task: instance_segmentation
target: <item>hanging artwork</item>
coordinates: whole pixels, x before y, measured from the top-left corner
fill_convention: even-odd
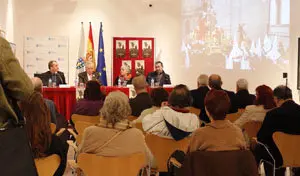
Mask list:
[[[114,37],[113,40],[113,61],[112,78],[110,79],[114,80],[119,76],[121,67],[124,66],[128,69],[132,77],[134,77],[138,75],[143,75],[147,76],[148,73],[153,71],[154,69],[154,38],[149,38],[119,37]]]

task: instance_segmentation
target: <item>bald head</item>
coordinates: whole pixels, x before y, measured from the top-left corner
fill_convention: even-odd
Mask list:
[[[42,88],[43,84],[41,79],[37,77],[35,77],[31,79],[32,83],[34,87],[34,90],[38,92],[42,92]]]
[[[211,74],[213,75],[210,75],[209,80],[209,87],[212,88],[217,89],[221,89],[222,83],[222,81],[220,75],[215,74]]]

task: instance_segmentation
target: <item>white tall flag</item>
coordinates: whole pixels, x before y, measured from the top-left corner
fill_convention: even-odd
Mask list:
[[[78,59],[76,65],[76,73],[75,78],[77,79],[79,73],[84,72],[85,70],[85,65],[84,61],[85,53],[85,39],[84,32],[83,21],[81,24],[81,33],[79,46],[78,55]]]

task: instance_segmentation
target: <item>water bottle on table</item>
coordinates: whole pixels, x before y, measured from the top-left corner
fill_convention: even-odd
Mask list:
[[[151,86],[153,89],[154,85],[154,80],[155,79],[151,78]]]
[[[51,77],[50,79],[49,77],[48,83],[48,87],[52,87],[53,86],[52,81]]]
[[[118,87],[121,87],[121,79],[119,77],[118,82]]]

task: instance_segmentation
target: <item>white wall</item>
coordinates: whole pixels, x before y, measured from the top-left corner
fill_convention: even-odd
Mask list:
[[[147,3],[140,0],[85,0],[71,1],[67,0],[59,1],[49,1],[27,0],[24,2],[20,0],[16,4],[16,14],[15,39],[17,46],[17,55],[22,62],[23,56],[23,37],[27,35],[39,36],[50,35],[58,35],[69,36],[70,47],[69,62],[70,80],[74,80],[75,68],[79,44],[80,30],[80,24],[82,20],[85,24],[86,38],[88,35],[88,23],[92,21],[93,29],[93,33],[96,52],[98,47],[99,26],[101,21],[103,22],[104,32],[105,51],[107,70],[109,70],[108,77],[110,77],[112,49],[112,37],[118,37],[122,36],[131,37],[155,37],[156,41],[156,51],[162,50],[161,59],[165,64],[165,69],[172,77],[174,83],[181,81],[176,79],[176,69],[173,69],[177,63],[173,62],[178,55],[180,46],[180,20],[180,3],[173,3],[173,1],[158,1],[150,9]]]
[[[0,0],[0,29],[2,30],[6,30],[6,21],[7,5],[7,0]]]
[[[52,1],[46,0],[15,0],[15,8],[16,13],[15,18],[15,41],[17,45],[17,56],[22,62],[23,58],[23,37],[27,35],[40,36],[50,35],[69,36],[70,48],[69,60],[70,66],[69,70],[70,74],[69,80],[74,80],[75,68],[79,44],[80,28],[81,20],[85,23],[86,38],[88,35],[88,22],[92,21],[95,46],[97,52],[98,44],[99,23],[103,21],[104,30],[105,52],[108,75],[110,79],[112,48],[112,37],[118,37],[122,36],[131,37],[137,36],[144,37],[156,37],[156,55],[161,49],[161,59],[164,63],[166,72],[170,74],[172,79],[173,84],[183,83],[192,88],[196,88],[196,79],[200,73],[209,73],[214,72],[209,69],[204,70],[200,70],[199,65],[195,64],[188,69],[185,69],[183,55],[180,51],[181,41],[181,0],[147,0],[147,2],[153,1],[153,7],[149,8],[145,0],[56,0]],[[290,68],[286,70],[289,74],[290,85],[294,91],[294,97],[298,102],[298,92],[296,92],[297,64],[297,39],[300,35],[300,25],[298,7],[300,7],[300,1],[295,0],[291,0],[291,19]],[[267,66],[264,73],[258,73],[246,72],[242,75],[238,75],[234,72],[228,72],[218,73],[223,76],[225,88],[234,90],[236,78],[245,77],[250,80],[250,90],[253,91],[257,85],[265,83],[273,87],[276,85],[285,83],[280,72],[276,73],[270,73]],[[264,75],[268,73],[268,79],[263,79],[258,75]],[[0,6],[0,14],[2,14],[1,5]]]

